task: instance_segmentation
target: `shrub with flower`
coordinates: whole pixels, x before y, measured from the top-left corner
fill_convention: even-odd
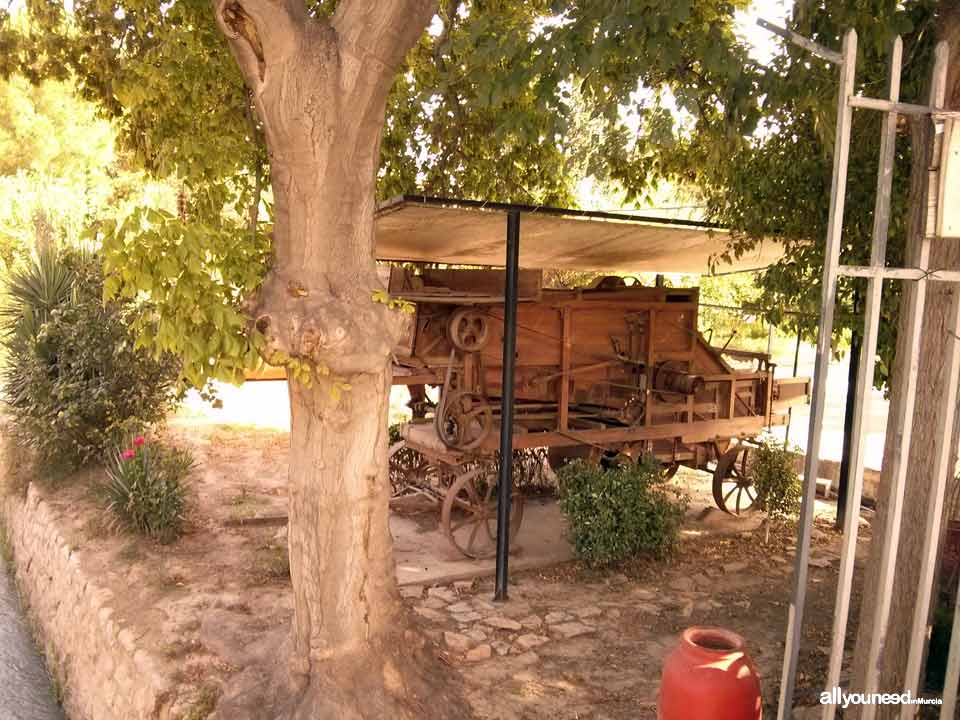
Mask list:
[[[149,442],[139,434],[125,447],[119,447],[109,454],[106,464],[108,481],[103,488],[107,511],[112,515],[113,523],[165,542],[174,539],[181,531],[186,505],[186,493],[182,480],[192,466],[193,460],[186,451],[164,445],[158,442]]]

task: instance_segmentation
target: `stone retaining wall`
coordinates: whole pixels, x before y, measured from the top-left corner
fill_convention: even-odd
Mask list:
[[[0,501],[3,525],[14,556],[14,571],[25,609],[50,667],[63,691],[65,710],[71,720],[165,720],[170,717],[170,684],[161,674],[146,651],[137,647],[134,633],[114,620],[112,607],[113,593],[100,585],[84,571],[81,554],[71,547],[58,528],[54,511],[31,485],[25,498],[7,494]]]

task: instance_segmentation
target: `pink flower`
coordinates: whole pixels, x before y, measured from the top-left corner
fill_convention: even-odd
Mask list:
[[[122,459],[127,460],[134,458],[136,453],[134,449],[127,449],[122,452]]]
[[[133,442],[134,446],[139,447],[145,444],[145,438],[142,436],[137,436],[134,440]]]

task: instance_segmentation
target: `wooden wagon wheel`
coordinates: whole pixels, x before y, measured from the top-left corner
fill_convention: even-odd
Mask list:
[[[494,425],[492,407],[480,394],[459,391],[451,393],[442,403],[435,417],[435,425],[441,441],[449,448],[464,451],[475,449],[481,445],[491,433]]]
[[[492,557],[496,553],[497,521],[497,493],[496,478],[488,468],[476,468],[458,476],[451,485],[444,498],[441,514],[441,528],[452,544],[466,557],[477,559]],[[519,531],[523,516],[524,498],[518,487],[513,487],[511,495],[510,524],[510,539],[512,544]]]
[[[753,447],[746,444],[739,444],[732,447],[719,457],[714,473],[712,489],[715,502],[720,509],[732,515],[743,515],[755,509],[756,493],[750,477],[750,464]]]
[[[489,324],[486,315],[479,311],[472,308],[460,308],[451,315],[448,325],[448,336],[451,342],[455,347],[464,352],[478,352],[485,346],[489,338]]]

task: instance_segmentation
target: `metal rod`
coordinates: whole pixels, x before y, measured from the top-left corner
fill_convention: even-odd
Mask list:
[[[923,105],[895,102],[861,96],[851,96],[849,100],[851,106],[856,108],[877,110],[905,115],[924,116],[930,116],[936,119],[960,118],[960,111],[948,110],[937,105]]]
[[[794,355],[792,377],[796,377],[798,372],[799,357],[802,335],[801,331],[798,329]],[[784,441],[784,448],[787,448],[789,444],[789,439],[792,422],[792,406],[788,408],[788,410]]]
[[[795,560],[793,596],[790,603],[777,719],[787,720],[791,717],[800,645],[802,640],[802,625],[806,591],[811,535],[815,505],[821,435],[826,401],[827,377],[830,360],[836,293],[837,271],[839,263],[849,155],[852,111],[847,101],[854,87],[857,39],[856,30],[850,29],[845,33],[838,96],[838,110],[829,219],[826,241],[822,285],[821,314],[816,355],[807,452],[805,457],[804,490],[798,524],[799,535]]]
[[[835,606],[830,658],[825,689],[830,690],[839,685],[843,659],[859,528],[859,512],[863,488],[865,437],[864,426],[870,403],[876,361],[883,283],[882,275],[868,279],[866,292],[864,327],[854,387],[853,421],[849,432],[851,455],[850,481],[846,490],[846,509],[841,547],[841,558]],[[890,202],[894,167],[897,119],[895,115],[887,115],[882,125],[870,263],[872,267],[883,267],[885,262],[891,206]],[[889,64],[888,94],[893,101],[899,97],[903,41],[897,36],[892,46]],[[824,704],[823,720],[832,720],[836,712],[836,705]]]
[[[497,532],[495,601],[505,602],[508,598],[508,569],[512,480],[514,387],[516,352],[517,307],[519,259],[520,210],[509,210],[508,215],[505,272],[506,278],[504,316],[502,386],[502,405],[500,433],[500,460],[497,501]]]
[[[757,18],[757,24],[771,32],[782,37],[792,43],[807,50],[813,54],[829,62],[839,65],[843,62],[844,56],[809,39],[790,30],[778,26],[762,18]]]
[[[919,366],[922,323],[926,300],[927,282],[919,282],[906,297],[906,302],[901,311],[908,316],[906,377],[897,380],[905,395],[898,404],[891,431],[897,440],[892,452],[888,509],[882,537],[879,581],[877,587],[872,589],[877,597],[872,620],[872,633],[866,664],[866,674],[863,691],[867,693],[878,692],[883,655],[887,647],[886,643],[901,530],[903,502],[907,479],[909,454],[912,438],[913,422]],[[946,43],[940,43],[936,49],[930,96],[932,106],[940,104],[944,95],[948,54]],[[920,267],[928,267],[931,247],[931,236],[927,232],[922,239],[916,264]],[[868,704],[863,707],[862,720],[872,720],[876,715],[877,705]]]

